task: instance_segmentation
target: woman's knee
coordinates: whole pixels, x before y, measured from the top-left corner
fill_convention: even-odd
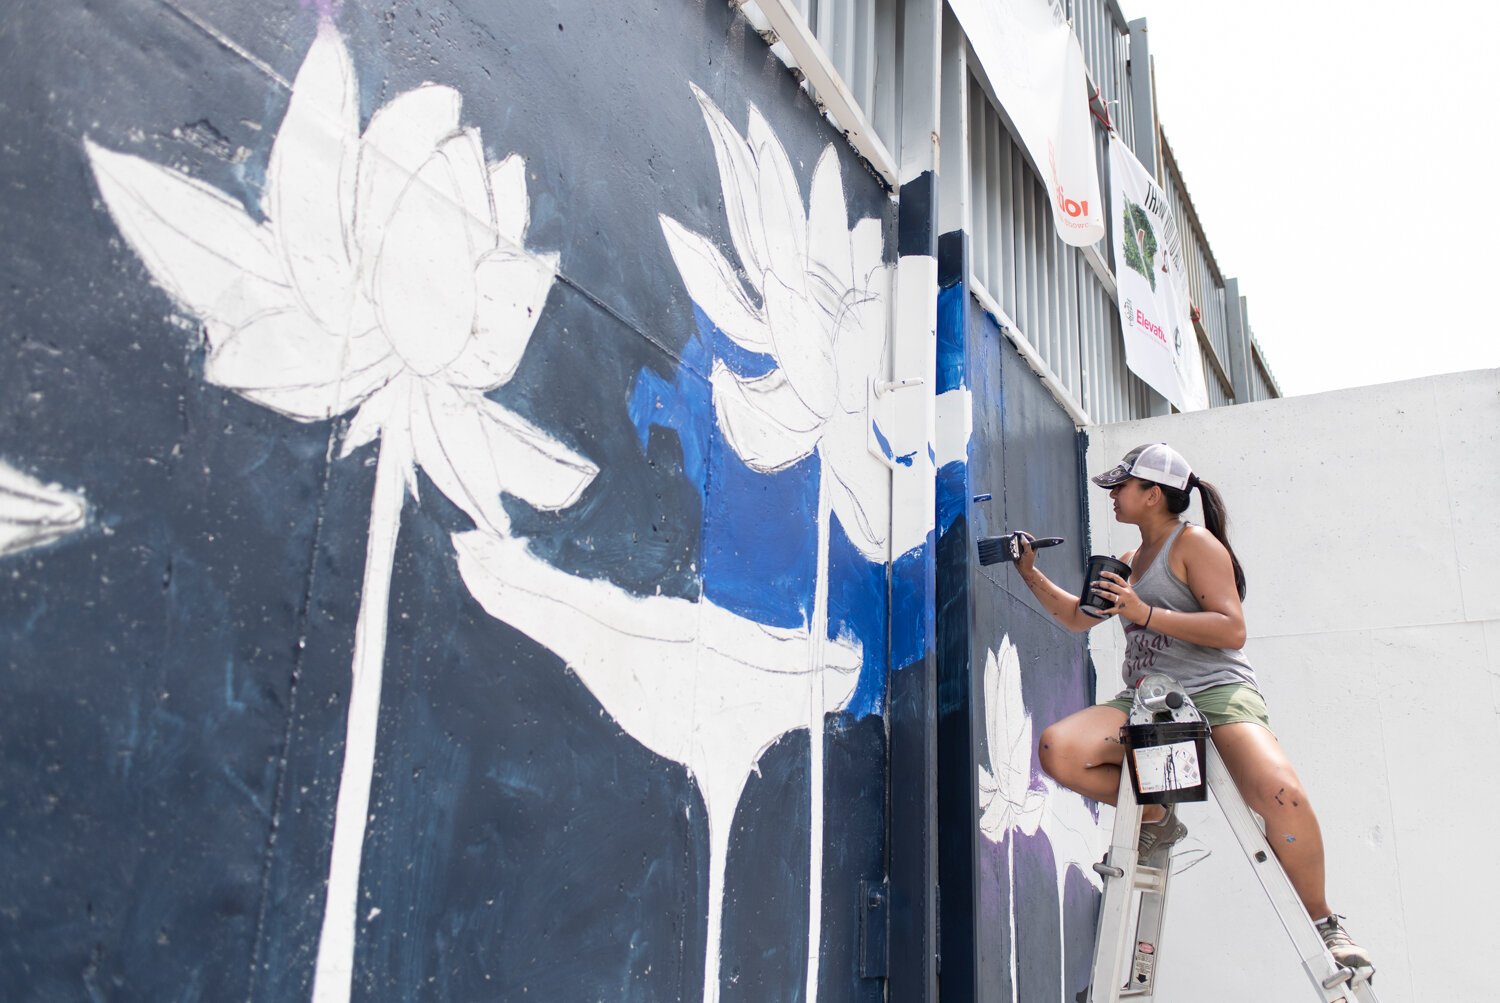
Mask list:
[[[1307,793],[1296,774],[1288,770],[1274,772],[1254,780],[1249,791],[1243,792],[1252,809],[1265,818],[1281,812],[1310,810]]]
[[[1043,770],[1055,780],[1064,781],[1088,769],[1119,760],[1118,756],[1111,758],[1108,741],[1100,737],[1082,733],[1075,723],[1063,720],[1045,728],[1038,741],[1038,755]]]
[[[1038,740],[1038,753],[1040,765],[1045,772],[1054,779],[1060,779],[1058,775],[1064,768],[1067,758],[1067,750],[1068,740],[1065,732],[1055,724],[1044,729]]]

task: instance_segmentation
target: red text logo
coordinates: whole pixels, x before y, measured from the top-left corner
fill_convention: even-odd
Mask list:
[[[1141,310],[1137,308],[1136,313],[1136,324],[1144,328],[1164,344],[1167,340],[1163,330],[1161,327],[1151,322]]]

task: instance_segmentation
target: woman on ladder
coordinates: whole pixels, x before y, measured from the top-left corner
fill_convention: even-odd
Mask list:
[[[1370,956],[1352,940],[1325,900],[1323,844],[1319,825],[1300,780],[1270,728],[1268,714],[1253,671],[1243,651],[1245,577],[1227,539],[1227,512],[1216,488],[1196,476],[1180,453],[1161,442],[1130,450],[1119,465],[1091,480],[1111,493],[1116,521],[1139,527],[1141,546],[1121,557],[1132,568],[1130,581],[1110,572],[1090,585],[1093,592],[1113,604],[1101,612],[1121,616],[1127,643],[1123,671],[1127,689],[1109,702],[1081,710],[1047,727],[1040,737],[1041,766],[1060,784],[1097,801],[1115,804],[1124,752],[1118,737],[1133,702],[1133,689],[1147,673],[1164,673],[1182,685],[1212,727],[1212,739],[1247,804],[1265,820],[1270,843],[1335,961],[1350,968],[1371,968]],[[1015,566],[1025,582],[1050,615],[1068,629],[1084,632],[1102,621],[1080,611],[1078,599],[1037,571],[1028,533]],[[1142,857],[1179,841],[1188,831],[1172,807],[1146,806],[1139,847]],[[1206,527],[1198,527],[1181,518],[1195,488],[1200,494]]]

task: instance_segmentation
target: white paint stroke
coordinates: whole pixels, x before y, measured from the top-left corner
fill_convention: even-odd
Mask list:
[[[936,439],[935,462],[938,468],[955,461],[968,463],[969,448],[973,432],[973,411],[972,392],[966,387],[946,391],[936,397],[935,413]]]
[[[83,527],[88,518],[88,506],[81,495],[70,492],[55,484],[45,484],[0,460],[0,557],[6,556],[48,544],[77,531]]]
[[[741,266],[736,270],[712,241],[663,214],[659,223],[688,293],[722,332],[742,348],[771,356],[777,365],[767,374],[746,378],[718,359],[710,371],[716,422],[727,443],[749,467],[764,473],[782,470],[816,453],[819,462],[818,545],[809,655],[809,726],[811,730],[809,908],[805,1000],[816,1003],[821,947],[824,786],[823,751],[824,700],[820,656],[827,630],[829,532],[833,515],[865,558],[881,562],[923,543],[926,537],[892,541],[889,468],[871,453],[870,384],[887,372],[890,270],[884,262],[881,221],[866,217],[850,228],[839,157],[832,143],[825,148],[814,170],[807,209],[788,153],[756,106],[749,106],[747,133],[742,136],[707,95],[693,86],[716,156],[730,236]],[[706,974],[704,1000],[718,999],[717,971]]]
[[[486,395],[515,374],[555,277],[558,256],[524,249],[529,210],[524,163],[518,155],[487,164],[478,130],[460,125],[461,94],[431,83],[399,95],[376,111],[360,134],[355,71],[338,31],[325,19],[300,69],[270,156],[260,224],[223,193],[176,171],[84,141],[102,196],[122,234],[178,306],[202,321],[207,350],[204,378],[297,421],[313,422],[356,411],[344,432],[340,457],[379,439],[379,451],[326,902],[314,978],[316,1003],[344,1003],[350,998],[359,876],[376,740],[392,560],[406,492],[415,496],[417,467],[478,526],[497,534],[510,528],[500,495],[511,494],[542,510],[572,505],[598,472],[595,465]]]
[[[854,692],[863,652],[854,641],[839,639],[818,643],[814,631],[773,627],[747,619],[705,600],[633,595],[606,581],[581,578],[560,571],[533,555],[523,540],[473,530],[453,537],[461,576],[484,610],[555,653],[575,672],[618,725],[648,749],[687,768],[703,795],[710,836],[709,912],[705,967],[705,1001],[717,1001],[725,869],[734,815],[747,778],[764,752],[783,735],[808,725],[808,691],[819,694],[818,718],[842,708]]]

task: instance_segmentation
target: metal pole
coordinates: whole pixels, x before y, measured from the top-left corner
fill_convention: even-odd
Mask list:
[[[923,378],[925,388],[896,395],[893,415],[905,435],[925,441],[910,467],[901,466],[892,474],[892,532],[897,539],[928,538],[935,524],[934,469],[929,457],[935,434],[936,313],[937,309],[936,206],[937,137],[940,126],[941,0],[906,0],[900,58],[901,82],[898,154],[898,245],[891,352],[894,378]],[[890,746],[890,972],[886,999],[907,1003],[936,1003],[938,996],[937,751],[937,687],[934,636],[935,600],[935,554],[931,545],[922,548],[918,594],[891,608],[891,630],[923,637],[922,654],[908,666],[891,666],[888,726]]]

